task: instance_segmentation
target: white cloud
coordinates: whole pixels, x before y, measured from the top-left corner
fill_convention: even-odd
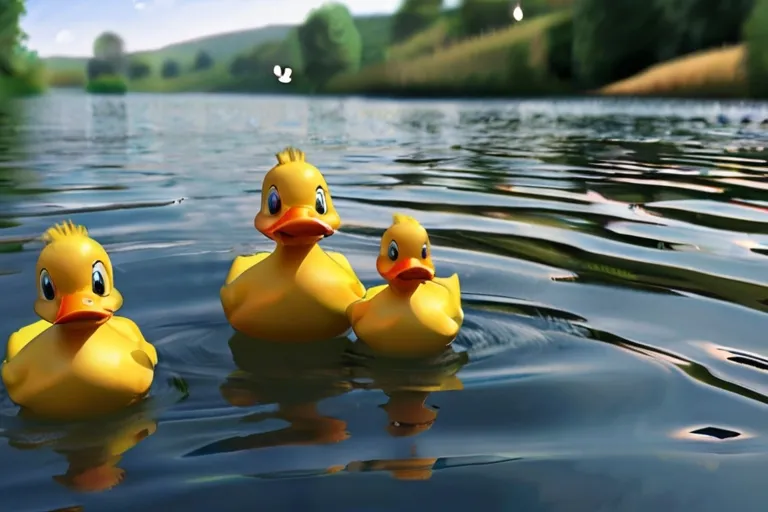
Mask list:
[[[55,42],[60,45],[65,45],[70,43],[74,41],[74,36],[71,31],[65,29],[58,32],[55,37]]]
[[[138,1],[134,1],[134,8],[137,10],[142,10],[146,7],[146,3],[144,2]]]

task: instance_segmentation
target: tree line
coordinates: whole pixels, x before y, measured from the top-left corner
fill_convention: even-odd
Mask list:
[[[152,68],[149,63],[144,60],[139,56],[127,56],[124,49],[124,42],[120,36],[112,32],[105,32],[95,40],[93,48],[93,57],[89,59],[86,65],[86,73],[89,83],[107,79],[119,78],[125,76],[132,80],[142,80],[152,75]],[[163,61],[159,70],[161,77],[167,79],[179,76],[183,68],[177,60],[169,58]],[[203,71],[213,67],[214,61],[210,54],[204,50],[198,50],[191,67],[192,71]]]
[[[572,14],[569,22],[546,34],[548,68],[558,79],[571,83],[575,90],[592,89],[630,76],[657,63],[693,52],[746,41],[749,49],[747,65],[754,88],[767,87],[768,65],[768,0],[647,0],[640,2],[612,0],[523,0],[526,19],[568,7]],[[399,9],[389,20],[384,33],[377,33],[361,19],[354,19],[347,7],[339,3],[326,4],[312,11],[301,25],[291,30],[284,40],[264,43],[228,63],[228,72],[247,89],[277,88],[271,69],[276,64],[294,68],[294,84],[307,90],[320,90],[334,75],[357,72],[362,67],[385,60],[389,47],[406,42],[441,19],[451,20],[449,42],[501,29],[513,23],[511,12],[516,0],[462,0],[458,8],[447,12],[442,0],[403,0]],[[139,56],[126,60],[119,36],[106,32],[94,43],[94,56],[88,64],[88,79],[94,80],[101,76],[125,75],[132,80],[141,80],[156,72],[166,80],[178,76],[185,70],[177,60],[167,59],[159,63],[157,72]],[[210,69],[215,63],[207,52],[200,50],[189,68],[190,72]]]

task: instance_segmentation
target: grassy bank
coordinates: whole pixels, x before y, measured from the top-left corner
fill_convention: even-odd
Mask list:
[[[656,65],[632,77],[609,85],[600,89],[598,93],[605,95],[680,97],[731,98],[745,97],[749,94],[747,76],[745,68],[745,49],[744,44],[730,47],[697,53]]]
[[[402,61],[394,59],[378,65],[368,67],[355,74],[337,76],[326,85],[327,92],[338,94],[354,93],[380,95],[417,96],[476,95],[524,96],[564,93],[570,90],[568,83],[553,72],[552,45],[563,38],[557,37],[559,32],[568,30],[571,19],[570,11],[562,11],[516,24],[511,27],[477,37],[463,40],[418,57]],[[435,26],[433,36],[436,41],[443,28]],[[427,48],[428,44],[419,45],[409,40],[414,47]],[[408,52],[400,48],[400,55]]]

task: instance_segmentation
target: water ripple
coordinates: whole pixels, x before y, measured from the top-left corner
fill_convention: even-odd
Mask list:
[[[768,369],[768,130],[751,120],[768,118],[768,105],[757,103],[633,101],[412,102],[201,95],[99,98],[68,92],[27,100],[0,136],[0,277],[5,334],[34,319],[34,266],[43,230],[67,217],[82,223],[110,251],[125,304],[121,313],[134,319],[159,350],[158,378],[149,402],[99,425],[39,426],[22,418],[5,393],[0,398],[0,457],[7,462],[1,489],[8,510],[118,510],[219,507],[224,500],[257,500],[265,508],[372,510],[373,494],[396,508],[500,509],[627,510],[752,510],[765,499]],[[271,248],[252,228],[264,173],[273,165],[275,151],[297,144],[324,173],[345,225],[325,246],[345,253],[367,286],[380,282],[374,264],[381,235],[395,211],[415,215],[430,232],[438,275],[461,275],[466,320],[454,347],[435,360],[406,363],[376,358],[348,338],[298,350],[239,340],[225,322],[217,294],[234,254]],[[406,489],[403,480],[430,480]],[[726,454],[750,454],[751,458],[722,458]]]

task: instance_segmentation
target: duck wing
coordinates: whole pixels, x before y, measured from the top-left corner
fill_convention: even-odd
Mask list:
[[[250,255],[240,255],[235,258],[231,266],[225,281],[225,286],[232,282],[243,273],[250,268],[268,257],[272,253],[266,252],[261,252]]]
[[[342,253],[327,251],[326,254],[346,272],[354,278],[353,291],[357,296],[362,298],[367,293],[364,286],[357,276],[356,273],[346,257]]]
[[[448,316],[459,325],[463,324],[464,315],[461,302],[461,297],[460,282],[458,274],[454,274],[447,278],[435,278],[433,282],[441,286],[447,290],[448,294],[448,303],[445,311]]]

